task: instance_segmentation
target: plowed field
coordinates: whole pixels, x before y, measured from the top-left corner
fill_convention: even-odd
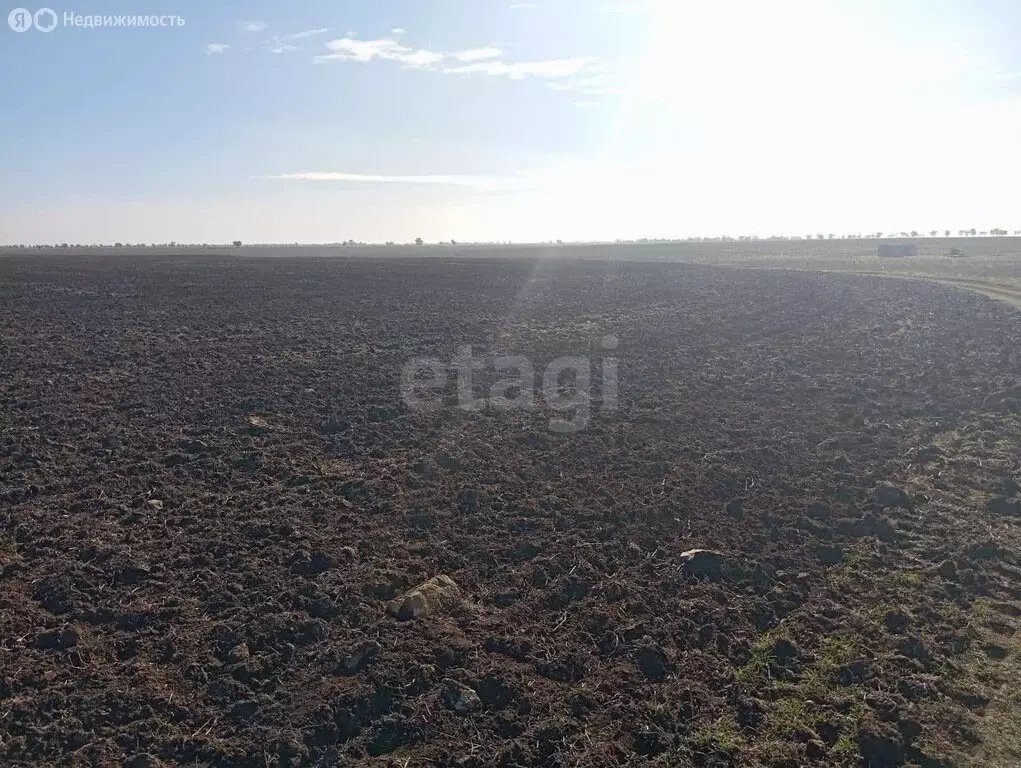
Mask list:
[[[1021,315],[994,301],[942,285],[905,280],[658,264],[500,259],[123,258],[97,256],[0,259],[0,762],[9,765],[596,765],[1021,765],[1017,749],[1021,525]],[[437,408],[412,408],[400,397],[401,370],[416,355],[451,360],[467,344],[479,358],[525,355],[539,376],[559,356],[591,361],[591,413],[578,432],[551,431],[552,407],[461,409],[451,386]],[[388,614],[389,600],[441,573],[456,582],[457,594],[411,621]],[[610,357],[618,370],[615,408],[605,396]]]

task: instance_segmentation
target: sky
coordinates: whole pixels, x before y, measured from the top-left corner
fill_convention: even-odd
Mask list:
[[[298,1],[80,0],[71,7],[51,2],[59,24],[49,32],[0,26],[0,243],[224,242],[457,241],[603,240],[641,238],[1021,228],[1021,4],[1014,0],[577,0],[310,0]],[[180,17],[182,26],[84,28],[65,24],[65,17],[141,14]]]

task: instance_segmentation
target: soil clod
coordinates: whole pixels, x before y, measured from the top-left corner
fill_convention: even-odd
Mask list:
[[[389,603],[388,612],[400,621],[418,619],[450,608],[460,602],[461,594],[456,583],[447,575],[441,574],[415,587]]]

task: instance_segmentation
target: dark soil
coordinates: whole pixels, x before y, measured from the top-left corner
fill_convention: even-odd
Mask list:
[[[1014,509],[1017,474],[977,491],[1005,499],[954,516],[911,488],[912,467],[948,461],[936,443],[954,429],[1005,430],[1017,400],[993,396],[1021,383],[1021,321],[1006,307],[940,285],[869,278],[579,261],[159,258],[0,259],[0,713],[0,762],[9,765],[506,765],[947,765],[933,742],[971,749],[983,739],[973,720],[991,696],[962,685],[953,664],[976,640],[967,615],[978,597],[1004,607],[993,620],[1010,635],[1021,590],[1018,552],[983,533]],[[398,393],[402,365],[416,355],[449,359],[469,343],[477,356],[526,355],[539,373],[558,355],[592,359],[593,406],[589,425],[573,435],[549,430],[550,408],[464,411],[448,393],[438,410],[410,409]],[[455,581],[461,596],[422,618],[402,622],[386,611],[391,599],[441,573]],[[609,355],[619,362],[618,408],[605,408],[602,369]],[[1007,658],[1009,642],[986,655]]]

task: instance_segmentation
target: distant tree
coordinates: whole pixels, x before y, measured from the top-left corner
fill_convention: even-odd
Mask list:
[[[119,248],[123,247],[123,244],[120,242],[115,242],[114,245],[115,248]]]
[[[418,246],[422,246],[423,244],[423,240],[420,236],[415,239],[415,245]]]
[[[65,243],[62,243],[60,247],[65,249],[68,248],[68,243],[64,242]]]
[[[910,232],[910,236],[913,237],[918,237],[919,234],[917,230],[913,230]]]
[[[816,234],[816,240],[821,240],[825,239],[825,238],[824,234],[820,233]]]
[[[234,247],[239,247],[243,244],[241,240],[235,240],[231,242]]]
[[[982,231],[978,234],[981,236],[987,236],[989,233],[986,231]]]
[[[932,237],[936,237],[938,233],[938,230],[933,230],[930,232],[930,236]]]
[[[976,228],[971,228],[967,233],[971,236],[976,236],[977,232]]]
[[[946,237],[950,237],[951,235],[951,231],[950,229],[946,229],[944,232],[944,236]]]
[[[456,246],[457,245],[457,241],[455,239],[451,239],[450,243],[452,246]]]

